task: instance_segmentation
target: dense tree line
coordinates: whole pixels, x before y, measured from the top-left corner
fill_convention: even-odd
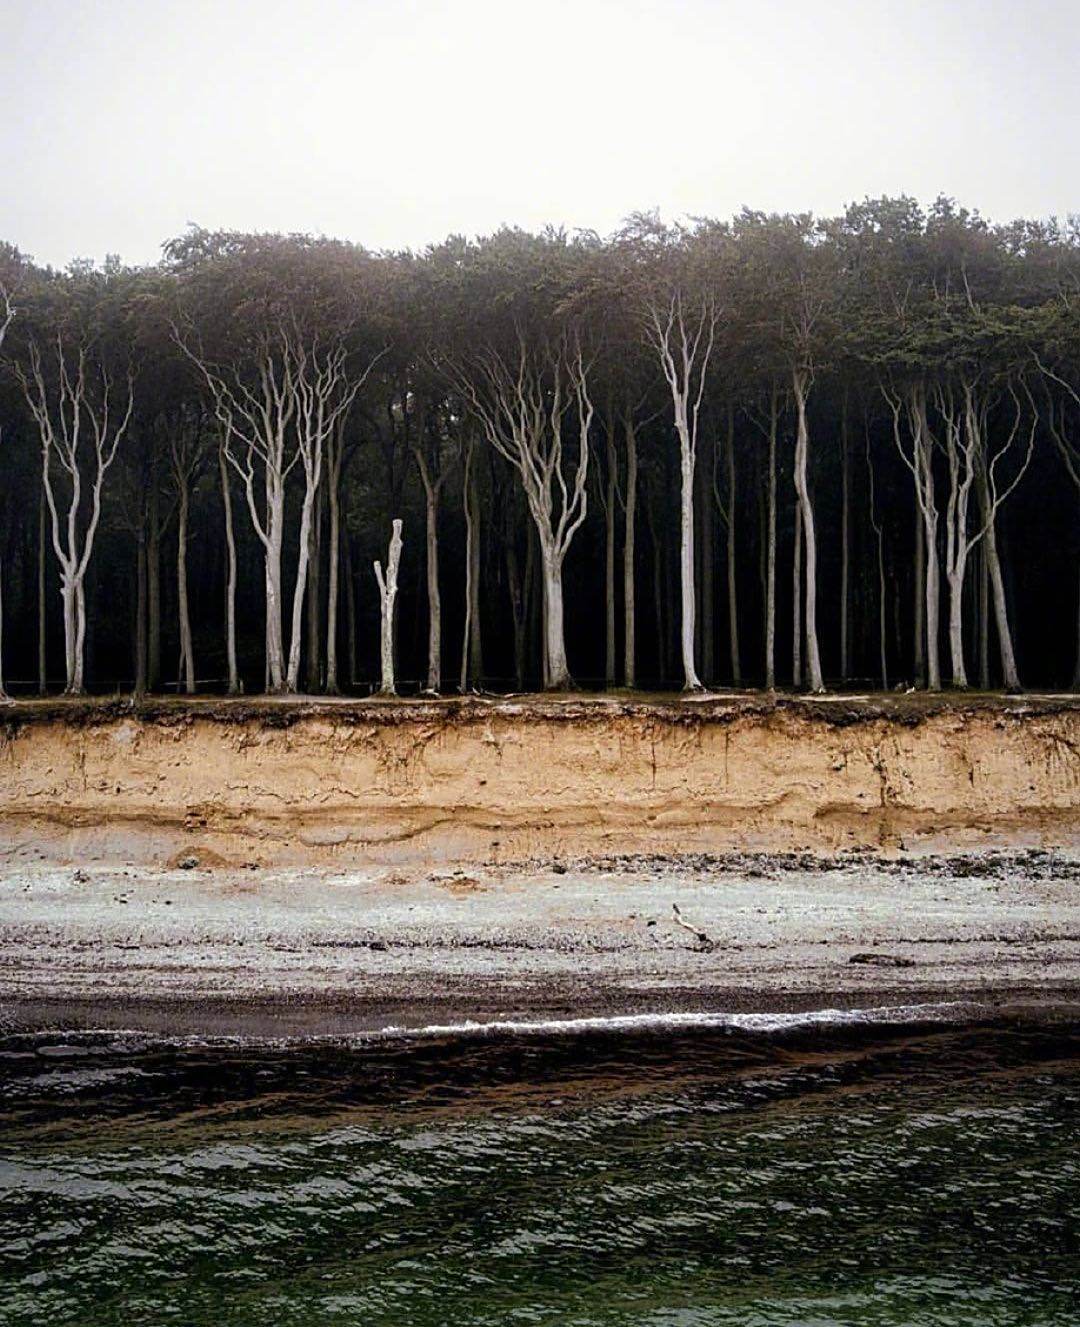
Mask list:
[[[754,213],[671,226],[640,214],[611,237],[507,229],[477,241],[454,237],[421,253],[379,253],[321,238],[188,230],[151,269],[77,263],[58,273],[0,245],[0,655],[10,690],[108,688],[304,692],[612,687],[789,686],[1080,686],[1080,222],[994,225],[942,198],[928,209],[901,198],[865,201],[833,219]]]

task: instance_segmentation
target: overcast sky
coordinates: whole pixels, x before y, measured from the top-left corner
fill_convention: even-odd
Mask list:
[[[505,222],[534,227],[550,222],[609,231],[631,210],[657,207],[665,217],[729,214],[744,204],[763,209],[833,211],[866,194],[909,192],[926,201],[945,191],[996,219],[1080,210],[1080,0],[472,0],[0,0],[0,236],[48,263],[115,252],[130,262],[154,261],[162,241],[193,221],[209,227],[313,231],[357,240],[373,248],[418,246],[454,231],[478,234]]]

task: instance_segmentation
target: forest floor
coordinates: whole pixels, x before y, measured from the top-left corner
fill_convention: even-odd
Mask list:
[[[0,704],[0,721],[16,726],[29,721],[67,719],[76,724],[106,720],[131,713],[146,721],[173,721],[181,715],[239,723],[265,717],[272,722],[327,714],[342,720],[353,714],[365,721],[388,719],[472,716],[486,712],[568,719],[625,714],[677,718],[681,716],[717,717],[761,714],[781,710],[820,716],[830,722],[848,722],[879,717],[910,721],[949,711],[1057,712],[1063,709],[1080,709],[1080,694],[1071,692],[889,691],[834,690],[818,695],[780,690],[718,688],[695,693],[634,691],[622,689],[552,693],[487,693],[399,696],[260,695],[245,696],[153,694],[137,698],[129,693],[72,696],[21,696]]]
[[[205,865],[193,856],[175,868],[12,866],[0,878],[0,1030],[121,1026],[168,1033],[219,1033],[285,1036],[478,1021],[697,1010],[789,1010],[907,1005],[946,1001],[960,1009],[1028,1005],[1080,1008],[1080,853],[1031,851],[978,853],[900,861],[867,854],[647,857],[430,870],[234,870]]]

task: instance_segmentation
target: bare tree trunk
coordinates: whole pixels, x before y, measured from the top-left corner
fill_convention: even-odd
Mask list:
[[[796,689],[802,685],[802,597],[803,593],[802,564],[803,539],[802,534],[802,509],[797,501],[795,510],[794,533],[792,602],[793,606],[793,665],[792,670],[793,684]]]
[[[3,571],[2,562],[0,562],[0,701],[5,701],[9,699],[5,687],[3,665],[3,610],[2,589]]]
[[[809,376],[803,368],[795,368],[793,372],[793,384],[797,413],[797,432],[795,462],[795,484],[802,513],[803,539],[805,550],[805,618],[807,678],[810,691],[817,693],[824,692],[816,619],[816,533],[807,477],[809,435],[806,411],[806,398],[809,387]]]
[[[877,559],[879,602],[879,648],[882,689],[887,691],[889,686],[887,639],[886,625],[887,613],[887,595],[883,531],[879,529],[877,539]]]
[[[612,407],[609,401],[606,423],[606,463],[604,513],[605,523],[605,684],[609,689],[616,684],[616,611],[615,588],[616,526],[615,521],[617,458],[615,439],[616,422]]]
[[[326,639],[326,691],[336,695],[340,690],[338,674],[338,621],[340,596],[341,526],[341,477],[344,451],[342,422],[331,434],[328,440],[328,473],[327,477],[329,521],[328,550],[328,585]],[[351,602],[351,573],[347,572],[348,594]],[[350,684],[354,683],[354,669],[350,673]]]
[[[525,656],[525,610],[516,547],[512,530],[505,539],[505,559],[508,591],[510,600],[513,627],[514,643],[515,689],[520,692],[524,686]]]
[[[398,574],[402,545],[402,519],[395,518],[392,523],[392,534],[389,547],[385,576],[380,560],[373,563],[380,594],[381,618],[381,677],[380,694],[388,696],[396,695],[394,668],[394,635],[393,628],[394,608],[398,585]]]
[[[190,620],[187,575],[187,546],[189,515],[189,490],[187,482],[180,483],[178,514],[177,580],[178,592],[178,624],[180,644],[180,671],[185,692],[192,695],[195,691],[195,675],[192,634]]]
[[[148,690],[155,691],[161,687],[161,613],[160,540],[161,536],[160,503],[156,474],[151,474],[149,501],[149,518],[147,542],[148,642]]]
[[[41,446],[41,481],[49,513],[52,545],[60,568],[61,595],[64,607],[65,655],[68,694],[84,693],[84,653],[86,638],[85,581],[100,520],[104,479],[131,420],[134,402],[132,374],[128,373],[126,409],[116,412],[112,383],[106,368],[87,374],[88,344],[82,341],[73,356],[58,333],[56,344],[57,380],[47,385],[40,351],[35,341],[30,342],[30,375],[17,363],[14,368],[28,407],[37,425]],[[53,481],[52,460],[58,461],[57,471],[67,475],[67,501],[62,520]],[[90,465],[80,453],[81,440],[89,438]],[[88,479],[88,510],[81,508],[85,475]]]
[[[932,527],[926,530],[924,539],[926,612],[925,617],[927,667],[927,684],[930,690],[941,690],[939,626],[940,607],[940,582],[935,520]]]
[[[777,509],[776,502],[776,461],[778,414],[778,394],[773,390],[770,400],[770,414],[768,444],[768,516],[765,606],[766,619],[765,634],[765,679],[767,690],[775,689],[776,574]]]
[[[714,505],[710,498],[710,487],[715,466],[717,449],[715,443],[706,436],[704,444],[706,452],[698,469],[700,479],[697,507],[699,526],[698,558],[700,567],[701,610],[699,618],[699,651],[701,659],[702,677],[706,685],[711,685],[716,680],[715,639],[715,559],[714,536]]]
[[[914,684],[922,688],[926,683],[925,615],[927,600],[926,569],[926,548],[924,523],[919,507],[916,502],[914,531],[915,549],[914,601]]]
[[[708,366],[713,348],[717,316],[716,310],[708,299],[703,300],[696,315],[687,320],[681,291],[675,290],[666,309],[653,305],[649,310],[649,333],[671,393],[675,427],[680,447],[680,549],[681,649],[685,691],[702,691],[695,660],[695,625],[694,488],[698,419]]]
[[[551,669],[548,648],[548,636],[547,625],[548,603],[542,561],[542,553],[539,547],[540,542],[538,537],[537,568],[537,579],[539,587],[539,621],[541,634],[542,674],[543,689],[547,690],[551,688]]]
[[[426,578],[428,605],[428,647],[427,690],[434,695],[441,690],[441,599],[439,581],[439,568],[437,491],[434,484],[424,475],[426,526]]]
[[[73,650],[73,667],[70,694],[81,695],[85,693],[85,657],[86,615],[84,581],[80,580],[75,587],[74,600],[75,624],[75,640]]]
[[[694,571],[694,483],[695,453],[685,445],[681,450],[680,467],[681,484],[680,491],[680,593],[681,624],[680,641],[685,691],[699,691],[703,689],[697,670],[694,654],[696,609]]]
[[[233,521],[232,504],[228,471],[223,441],[218,448],[219,473],[221,485],[227,555],[227,568],[225,592],[225,627],[228,682],[228,694],[234,695],[239,693],[240,687],[237,658],[236,623],[237,554]]]
[[[1074,666],[1074,670],[1071,687],[1072,691],[1080,691],[1080,581],[1078,581],[1077,610],[1077,619],[1076,652]]]
[[[840,658],[841,678],[845,683],[850,675],[850,628],[849,561],[850,493],[847,400],[845,394],[841,423],[841,580],[840,603]]]
[[[306,688],[310,695],[320,690],[322,674],[321,587],[322,539],[322,511],[323,507],[322,486],[315,495],[309,541],[309,564],[306,603],[307,631]]]
[[[989,647],[989,570],[986,550],[982,549],[978,557],[979,588],[978,607],[978,643],[980,688],[985,692],[990,686]]]
[[[301,655],[301,624],[309,573],[314,506],[318,490],[319,476],[308,474],[302,506],[298,551],[297,577],[293,595],[290,626],[290,642],[286,680],[286,689],[293,694],[298,690]],[[279,585],[280,581],[280,557],[277,566]]]
[[[343,535],[345,558],[345,588],[347,644],[348,672],[350,690],[356,688],[358,676],[356,590],[351,541],[346,529]]]
[[[903,397],[884,391],[893,416],[894,441],[898,452],[912,475],[916,499],[917,515],[921,521],[922,537],[916,546],[917,556],[921,550],[925,599],[925,636],[926,680],[929,690],[941,690],[939,624],[940,587],[939,556],[937,542],[938,514],[936,502],[933,463],[933,444],[927,419],[925,386],[917,382],[909,387]],[[912,450],[910,458],[903,448],[901,433],[901,414],[905,410],[912,438]],[[919,647],[919,616],[916,612],[916,661]]]
[[[655,613],[655,632],[657,659],[657,683],[662,684],[666,677],[665,662],[665,634],[663,580],[662,547],[659,540],[656,521],[652,505],[648,500],[649,494],[647,490],[645,507],[646,521],[652,547],[653,593],[653,601]]]
[[[985,472],[980,468],[979,492],[985,526],[983,554],[983,563],[989,573],[999,647],[1003,684],[1006,690],[1015,692],[1021,690],[1011,631],[1008,619],[1007,604],[1003,574],[997,547],[995,513],[991,508],[991,496],[987,487]]]
[[[1080,579],[1078,579],[1076,638],[1076,650],[1071,688],[1074,691],[1080,691]]]
[[[481,580],[481,514],[478,490],[474,472],[474,478],[469,490],[469,500],[471,515],[470,527],[472,532],[471,549],[472,568],[469,582],[472,598],[470,617],[469,682],[476,689],[482,688],[484,675],[480,584]]]
[[[635,537],[638,465],[636,438],[632,413],[628,408],[624,416],[627,462],[625,519],[623,563],[624,611],[624,686],[632,689],[636,683],[635,594]]]
[[[144,514],[140,513],[136,534],[136,588],[134,694],[137,698],[146,695],[148,676],[147,631],[146,617],[147,605],[147,558],[145,521]]]
[[[886,588],[886,572],[884,548],[884,528],[877,518],[874,471],[869,430],[864,413],[865,454],[868,478],[869,516],[871,527],[876,537],[876,547],[878,582],[878,602],[880,673],[883,690],[888,690],[888,668],[886,622],[887,611]],[[921,602],[917,594],[916,603]],[[918,538],[918,526],[915,532]]]
[[[538,597],[535,592],[536,576],[536,538],[531,527],[528,531],[524,577],[523,623],[519,687],[524,688],[526,675],[526,640],[530,638],[535,640],[538,634],[535,623],[536,609]]]
[[[474,555],[474,544],[477,536],[474,527],[474,510],[471,497],[472,475],[475,447],[475,440],[470,437],[466,444],[463,487],[463,507],[466,531],[465,572],[465,611],[459,683],[459,692],[466,693],[476,665],[470,666],[470,658],[474,637],[472,621],[475,597],[473,581],[479,561]]]
[[[950,650],[951,684],[954,688],[963,689],[969,687],[964,656],[962,603],[963,587],[966,570],[953,568],[947,572],[947,582],[949,589],[948,637]]]
[[[46,605],[46,502],[43,488],[39,495],[38,555],[37,575],[38,609],[38,693],[45,696],[47,689],[47,628]]]
[[[542,539],[541,558],[545,597],[545,621],[549,675],[548,683],[549,689],[569,689],[571,680],[565,648],[564,603],[563,596],[562,559],[552,547],[544,548]]]
[[[734,409],[729,404],[728,417],[727,456],[726,461],[728,500],[727,537],[727,578],[729,625],[730,663],[734,687],[740,687],[742,683],[738,623],[736,548],[736,473],[734,451]]]

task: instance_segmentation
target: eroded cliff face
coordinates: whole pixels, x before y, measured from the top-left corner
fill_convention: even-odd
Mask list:
[[[1026,700],[994,702],[698,702],[524,701],[382,704],[166,704],[136,712],[120,705],[12,711],[0,738],[0,848],[48,857],[164,861],[187,851],[261,865],[319,862],[385,864],[701,851],[961,848],[1005,842],[1080,847],[1080,704]]]

